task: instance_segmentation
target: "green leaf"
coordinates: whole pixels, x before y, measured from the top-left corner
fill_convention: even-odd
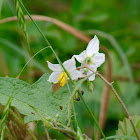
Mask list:
[[[68,117],[68,107],[70,100],[70,96],[68,91],[65,87],[61,88],[58,92],[55,93],[54,94],[52,90],[52,86],[48,81],[49,74],[44,74],[39,80],[32,85],[30,85],[27,83],[21,80],[13,78],[7,78],[1,77],[0,80],[0,102],[2,105],[6,105],[6,103],[13,89],[14,89],[13,93],[11,106],[12,106],[16,107],[19,111],[21,113],[25,115],[24,121],[27,123],[31,121],[37,120],[41,120],[39,116],[33,108],[35,108],[41,116],[47,120],[47,121],[51,121],[57,118],[59,118],[57,120],[62,123],[65,123]]]
[[[129,119],[125,118],[123,121],[119,121],[118,128],[117,132],[116,130],[116,135],[123,135],[132,136],[136,137],[135,133]],[[137,131],[138,129],[138,134],[140,134],[140,116],[134,116],[132,117],[135,127],[136,125]],[[121,140],[119,139],[118,139],[116,140]]]

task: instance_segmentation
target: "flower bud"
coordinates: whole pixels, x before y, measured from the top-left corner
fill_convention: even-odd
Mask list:
[[[58,119],[59,118],[59,114],[56,114],[56,118]]]
[[[88,90],[92,92],[93,92],[94,86],[92,81],[87,81]]]

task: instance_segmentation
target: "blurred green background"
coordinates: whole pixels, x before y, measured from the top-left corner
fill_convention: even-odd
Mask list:
[[[131,114],[140,115],[140,108],[139,110],[140,102],[140,0],[109,0],[105,1],[99,0],[70,0],[72,1],[64,0],[33,0],[35,1],[24,0],[23,2],[25,6],[31,14],[49,16],[60,20],[84,32],[92,37],[96,34],[100,40],[100,44],[104,46],[108,49],[111,58],[112,74],[112,81],[114,81],[114,86],[123,100]],[[46,46],[45,42],[40,34],[32,22],[28,21],[26,23],[31,52],[29,54],[26,48],[27,44],[22,30],[18,22],[12,22],[0,24],[0,76],[8,75],[10,77],[16,77],[30,57]],[[87,44],[79,40],[75,37],[50,22],[46,22],[38,21],[37,23],[53,47],[60,59],[64,61],[71,58],[73,54],[78,54],[86,48]],[[46,59],[54,63],[58,63],[55,57],[48,48],[37,55],[27,66],[24,70],[20,78],[31,83],[32,83],[38,79],[44,72],[51,72],[47,66]],[[106,136],[110,136],[115,134],[115,130],[117,130],[119,120],[121,120],[126,116],[121,106],[111,92],[110,96],[110,100],[106,126],[104,131]],[[82,87],[85,93],[84,98],[98,119],[104,82],[96,76],[96,80],[93,82],[94,86],[93,92],[91,92],[86,88],[86,84]],[[96,137],[97,129],[85,107],[81,102],[76,102],[76,110],[79,122],[83,132],[87,133],[88,136],[93,138]],[[0,0],[0,19],[17,15],[16,14],[15,4],[13,0]],[[117,48],[121,48],[129,63],[131,69],[134,82],[131,81],[129,75],[131,75],[122,60],[120,56],[124,57],[116,51],[115,46],[117,43]],[[44,130],[41,122],[37,122],[37,133],[42,140],[44,136]],[[107,68],[107,60],[98,70],[104,75]],[[53,134],[52,138],[60,137],[60,133],[53,130],[48,130]]]

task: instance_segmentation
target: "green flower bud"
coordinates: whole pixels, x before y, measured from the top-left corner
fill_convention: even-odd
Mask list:
[[[94,86],[93,82],[91,81],[87,81],[88,90],[92,92],[93,92]]]
[[[56,118],[58,119],[59,118],[59,114],[56,114]]]

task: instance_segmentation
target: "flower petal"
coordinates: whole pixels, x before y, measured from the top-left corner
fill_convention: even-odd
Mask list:
[[[95,78],[95,74],[91,75],[88,79],[90,80],[88,81],[93,81]],[[97,67],[94,65],[90,65],[89,67],[95,71],[96,73]],[[88,76],[93,73],[93,72],[89,70],[87,73],[87,77]]]
[[[72,72],[71,71],[70,75],[72,79],[73,80],[77,80],[79,78],[85,77],[82,73],[81,71],[76,70]]]
[[[101,53],[96,53],[92,59],[94,60],[92,60],[93,62],[96,66],[96,67],[100,67],[102,63],[103,64],[105,61],[105,54]]]
[[[70,72],[76,70],[76,63],[74,57],[72,57],[72,58],[64,62],[63,64],[67,71]]]
[[[81,63],[85,58],[86,56],[86,51],[85,50],[78,55],[74,55],[74,56],[77,60],[77,61]]]
[[[48,66],[52,71],[62,71],[61,68],[62,67],[58,64],[53,64],[48,61],[47,60]]]
[[[88,81],[94,81],[95,79],[95,74],[91,75],[88,79],[90,80]],[[90,72],[92,73],[91,70]]]
[[[93,54],[97,53],[99,50],[99,41],[96,35],[94,37],[89,43],[87,47],[86,52],[87,56],[89,57],[93,56]]]
[[[50,82],[57,83],[58,82],[58,78],[61,73],[62,72],[52,72],[52,73],[49,78],[48,81]]]

